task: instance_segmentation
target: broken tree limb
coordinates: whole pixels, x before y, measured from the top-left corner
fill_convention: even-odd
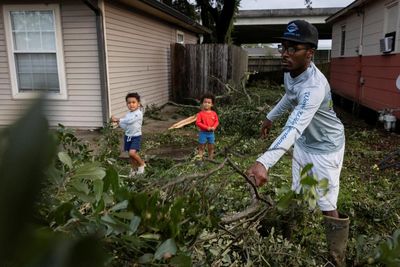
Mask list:
[[[225,159],[220,165],[213,169],[212,169],[206,173],[196,174],[185,176],[179,178],[172,181],[161,187],[162,190],[167,188],[173,185],[184,182],[185,181],[190,181],[197,178],[203,178],[211,176],[213,174],[224,167],[226,162],[227,162],[227,159]]]
[[[258,192],[256,188],[255,181],[254,177],[249,177],[243,172],[239,169],[233,161],[228,158],[226,158],[227,161],[229,165],[233,168],[243,177],[244,177],[247,182],[251,187],[250,189],[251,193],[252,200],[254,201],[254,199],[260,200],[269,205],[272,206],[272,203],[269,201],[259,196]]]
[[[269,198],[267,199],[260,197],[256,188],[254,179],[253,177],[249,177],[243,172],[239,168],[234,162],[227,157],[227,161],[229,166],[230,166],[238,173],[243,177],[244,177],[248,185],[250,193],[251,199],[251,204],[244,210],[240,212],[231,215],[227,215],[221,218],[221,223],[231,223],[248,217],[259,211],[261,207],[265,207],[260,201],[260,200],[269,206],[269,207],[274,205],[272,199]]]
[[[256,201],[253,203],[244,210],[240,212],[232,214],[233,215],[225,215],[225,216],[221,218],[221,222],[226,224],[230,223],[246,218],[255,213],[263,206],[259,201]]]

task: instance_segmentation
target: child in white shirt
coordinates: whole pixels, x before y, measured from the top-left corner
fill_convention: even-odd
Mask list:
[[[144,160],[140,157],[138,153],[140,151],[142,131],[141,130],[143,119],[143,114],[140,108],[140,98],[139,94],[135,93],[128,93],[126,96],[126,102],[129,112],[122,118],[118,118],[112,115],[112,122],[117,122],[121,128],[125,130],[124,143],[124,151],[128,151],[132,166],[129,176],[133,176],[136,174],[143,174],[144,172],[145,164]],[[138,166],[137,172],[134,171],[135,166]]]

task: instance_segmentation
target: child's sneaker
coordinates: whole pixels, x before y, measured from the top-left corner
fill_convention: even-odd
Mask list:
[[[139,166],[137,171],[136,174],[144,174],[144,170],[146,165],[144,164],[143,166]]]
[[[131,168],[129,173],[128,178],[132,178],[138,173],[133,169]]]

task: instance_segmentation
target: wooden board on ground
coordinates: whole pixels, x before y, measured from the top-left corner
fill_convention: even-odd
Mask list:
[[[182,128],[182,127],[192,123],[196,121],[197,115],[193,115],[174,124],[170,127],[168,128],[169,130],[174,129]]]

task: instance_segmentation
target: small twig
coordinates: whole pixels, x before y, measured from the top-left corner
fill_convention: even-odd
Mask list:
[[[242,232],[236,236],[232,241],[231,239],[231,243],[228,244],[219,254],[216,258],[220,258],[225,252],[226,251],[234,244],[236,243],[238,239],[242,236],[244,232]]]
[[[224,167],[227,160],[226,158],[220,165],[213,169],[212,169],[206,173],[196,174],[181,177],[177,179],[168,183],[161,188],[162,190],[171,186],[182,182],[186,180],[190,181],[191,180],[198,178],[203,178],[211,176],[213,174]]]
[[[209,77],[214,79],[219,83],[224,86],[224,87],[228,92],[227,91],[228,95],[231,94],[232,91],[240,92],[234,88],[227,83],[222,82],[218,77],[211,75],[209,75]]]

